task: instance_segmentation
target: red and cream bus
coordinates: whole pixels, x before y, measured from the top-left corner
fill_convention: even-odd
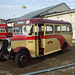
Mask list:
[[[4,19],[0,19],[0,39],[3,39],[8,37],[12,37],[13,35],[13,33],[12,32],[8,32],[10,27],[7,27],[7,24],[5,20]]]
[[[1,45],[1,49],[2,49],[0,54],[6,56],[11,57],[9,56],[14,56],[15,58],[15,62],[19,67],[23,67],[27,65],[25,64],[27,64],[29,59],[36,57],[43,56],[54,52],[61,51],[59,50],[65,51],[65,49],[71,46],[72,46],[72,34],[73,36],[72,29],[72,25],[68,22],[61,21],[51,20],[44,19],[38,18],[32,18],[34,19],[29,19],[19,20],[14,23],[14,36],[8,39],[1,41],[0,40],[1,44],[3,43],[2,47]]]
[[[5,39],[3,38],[7,37],[7,32],[6,34],[7,29],[5,28],[7,28],[7,24],[5,20],[4,19],[0,19],[0,39]]]

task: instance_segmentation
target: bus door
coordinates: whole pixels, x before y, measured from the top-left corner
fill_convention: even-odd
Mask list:
[[[38,24],[37,27],[35,27],[35,30],[37,30],[37,34],[35,33],[35,35],[37,35],[37,38],[38,38],[36,42],[37,42],[37,45],[36,48],[38,49],[36,51],[37,56],[44,55],[44,47],[43,47],[43,41],[45,41],[43,40],[43,36],[44,36],[44,24]],[[37,28],[37,29],[36,29]]]

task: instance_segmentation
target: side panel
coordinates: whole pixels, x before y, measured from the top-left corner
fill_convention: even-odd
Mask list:
[[[26,45],[26,40],[13,40],[15,41],[11,41],[11,46],[13,50],[18,47],[25,47]]]
[[[67,42],[69,46],[72,46],[72,37],[71,33],[69,34],[62,34],[62,36],[66,39],[66,43]]]
[[[29,50],[32,57],[35,57],[35,40],[27,40],[26,43],[26,48]]]
[[[66,41],[64,37],[63,36],[59,34],[60,35],[56,34],[53,34],[55,35],[46,35],[42,37],[44,44],[43,43],[44,53],[45,55],[51,53],[61,50],[62,48],[63,43]]]
[[[45,54],[47,54],[61,50],[61,48],[60,41],[56,38],[48,38],[50,39],[45,39]]]
[[[35,40],[18,40],[14,41],[11,41],[11,45],[13,50],[18,47],[26,47],[29,51],[32,57],[35,57]]]

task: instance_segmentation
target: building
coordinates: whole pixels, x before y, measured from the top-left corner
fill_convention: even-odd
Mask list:
[[[73,32],[73,39],[75,39],[75,10],[71,10],[69,11],[68,11],[60,13],[49,15],[45,15],[44,18],[49,19],[58,20],[62,20],[70,22],[72,24]]]
[[[13,25],[13,23],[17,20],[19,20],[29,18],[37,18],[38,17],[47,19],[58,20],[62,20],[67,21],[71,23],[73,27],[73,39],[75,39],[75,20],[74,22],[75,18],[75,9],[70,9],[65,3],[61,3],[61,4],[56,5],[42,9],[35,11],[29,13],[22,16],[8,21],[8,25]]]

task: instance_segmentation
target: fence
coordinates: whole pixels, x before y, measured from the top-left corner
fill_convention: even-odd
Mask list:
[[[66,65],[54,68],[42,70],[34,72],[23,74],[20,75],[75,75],[75,63],[67,65]]]

